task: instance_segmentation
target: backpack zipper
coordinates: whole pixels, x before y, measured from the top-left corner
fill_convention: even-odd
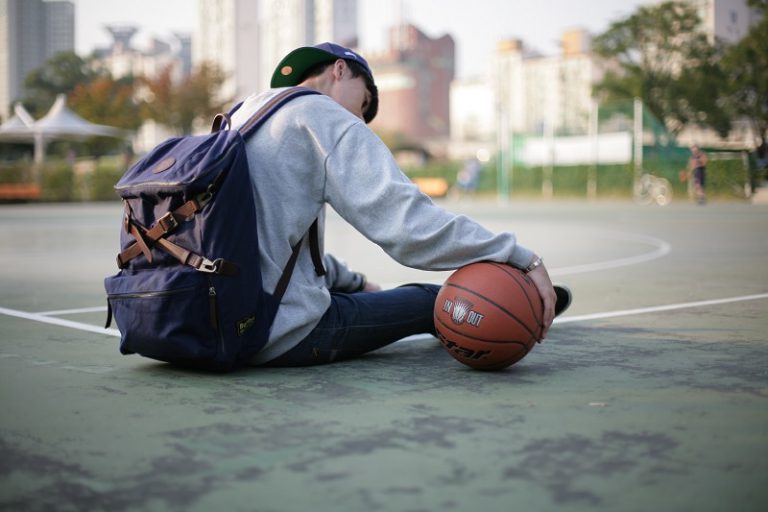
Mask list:
[[[188,287],[179,288],[171,290],[167,290],[147,292],[121,293],[119,294],[109,294],[107,298],[118,299],[150,298],[158,298],[191,291],[197,288],[197,286],[186,286]]]
[[[212,328],[218,332],[219,324],[218,318],[217,303],[217,294],[215,288],[209,280],[209,288],[208,292],[209,300],[209,315]]]

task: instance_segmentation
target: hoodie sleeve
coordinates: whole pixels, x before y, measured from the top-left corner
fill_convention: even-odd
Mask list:
[[[351,293],[360,291],[365,285],[366,279],[363,274],[350,270],[345,263],[330,254],[324,254],[324,264],[326,271],[325,279],[327,288],[332,291]]]
[[[516,236],[510,232],[495,234],[466,216],[454,214],[436,205],[407,178],[398,167],[389,150],[378,137],[360,121],[347,128],[325,160],[326,183],[325,198],[342,217],[401,264],[422,270],[451,270],[470,263],[486,260],[508,263],[519,268],[525,268],[533,258],[533,252],[517,243]]]

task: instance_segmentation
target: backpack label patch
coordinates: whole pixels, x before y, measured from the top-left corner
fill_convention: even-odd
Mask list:
[[[237,330],[238,336],[241,336],[249,329],[255,324],[255,316],[252,315],[242,320],[238,321],[237,326]]]

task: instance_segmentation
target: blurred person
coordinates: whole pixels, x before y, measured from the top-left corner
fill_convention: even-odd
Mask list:
[[[453,214],[436,205],[401,172],[386,145],[365,125],[375,117],[378,107],[378,91],[369,65],[359,53],[329,42],[312,47],[301,47],[291,52],[277,65],[271,80],[272,89],[246,98],[231,120],[235,128],[245,123],[255,112],[286,87],[302,86],[322,93],[297,97],[279,109],[247,142],[248,156],[259,218],[260,262],[265,289],[273,289],[290,255],[292,247],[318,218],[319,245],[322,254],[326,204],[331,206],[346,221],[400,263],[410,267],[427,270],[450,270],[484,260],[506,263],[527,272],[542,297],[544,309],[542,339],[555,318],[570,302],[570,292],[559,286],[556,292],[543,261],[536,253],[520,244],[512,232],[494,234],[468,217]],[[353,358],[413,334],[434,333],[433,310],[439,285],[411,284],[384,291],[328,253],[323,258],[328,271],[324,277],[313,263],[310,250],[302,250],[290,283],[283,298],[265,348],[250,362],[255,365],[278,366],[306,366]]]
[[[464,163],[461,169],[457,174],[456,183],[452,191],[454,196],[458,197],[463,194],[467,193],[468,194],[474,193],[477,189],[481,168],[480,162],[475,158],[468,158]]]
[[[692,182],[694,189],[694,196],[697,203],[702,205],[706,203],[705,186],[706,188],[706,168],[708,161],[706,153],[701,150],[698,145],[695,144],[690,147],[691,155],[688,162],[688,170],[691,176]]]

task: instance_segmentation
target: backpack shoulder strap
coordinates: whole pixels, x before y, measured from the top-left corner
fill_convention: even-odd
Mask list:
[[[323,263],[322,255],[319,248],[318,219],[315,219],[305,235],[293,246],[291,256],[284,269],[273,294],[274,299],[280,302],[286,290],[296,264],[301,247],[306,236],[309,236],[309,247],[316,274],[323,277],[326,273]],[[244,123],[239,129],[242,136],[246,139],[256,131],[271,115],[288,102],[301,96],[321,93],[312,89],[304,87],[292,87],[278,93]],[[241,105],[239,104],[230,112],[230,116]]]
[[[248,138],[273,114],[282,106],[295,98],[306,95],[320,94],[318,91],[305,87],[298,86],[289,88],[277,94],[247,120],[239,129],[243,138]]]
[[[279,304],[286,290],[294,269],[302,243],[307,235],[305,234],[293,247],[292,254],[287,263],[275,289],[273,296]],[[315,271],[318,276],[324,276],[326,272],[323,263],[322,256],[319,251],[318,230],[318,219],[315,220],[308,231],[311,256],[315,267]]]

